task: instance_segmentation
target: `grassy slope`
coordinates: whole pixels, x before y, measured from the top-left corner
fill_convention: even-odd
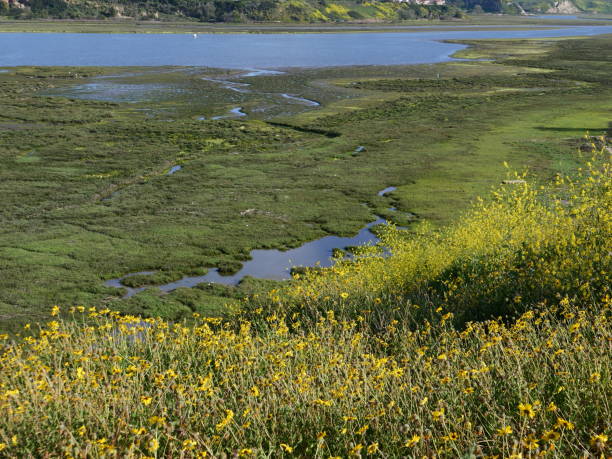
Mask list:
[[[205,457],[367,457],[605,457],[609,456],[611,371],[609,349],[611,335],[609,234],[612,229],[610,153],[602,148],[599,153],[585,152],[581,172],[559,178],[545,188],[528,182],[499,189],[493,201],[476,207],[470,214],[444,231],[408,238],[392,232],[387,240],[394,256],[363,258],[242,303],[239,315],[226,321],[197,317],[192,325],[131,317],[93,308],[53,308],[49,322],[22,332],[28,338],[0,336],[0,395],[0,450],[6,456]],[[605,143],[592,137],[594,151]],[[501,315],[505,318],[465,323]]]
[[[152,119],[132,109],[148,107],[146,103],[134,105],[76,101],[35,96],[34,90],[74,84],[79,69],[20,69],[17,73],[1,74],[2,94],[2,204],[3,226],[0,247],[3,274],[0,303],[5,324],[30,320],[51,304],[109,304],[121,310],[172,318],[199,312],[219,312],[225,297],[241,296],[257,287],[251,283],[238,290],[203,287],[160,296],[152,290],[127,301],[118,301],[116,289],[102,287],[102,280],[145,269],[157,269],[168,280],[223,264],[232,269],[253,247],[288,247],[329,233],[349,234],[394,203],[401,211],[413,212],[439,225],[450,221],[500,179],[504,159],[519,168],[528,165],[545,176],[571,167],[576,135],[587,129],[602,133],[610,117],[609,37],[584,40],[539,42],[499,42],[481,49],[483,55],[508,55],[520,51],[524,56],[505,65],[481,62],[393,68],[322,69],[259,79],[257,85],[261,90],[284,90],[323,101],[323,109],[299,114],[286,113],[284,121],[309,127],[332,129],[343,135],[334,138],[277,127],[257,121],[196,122],[195,118],[209,103],[192,105],[193,98],[160,101],[175,121],[168,124],[165,112]],[[202,95],[212,90],[196,76],[162,72],[159,76],[136,76],[136,83],[162,82]],[[399,189],[389,198],[376,198],[376,191],[393,184]],[[163,172],[179,161],[185,166],[181,173],[167,178]],[[224,110],[237,102],[215,98],[212,105]],[[121,186],[118,194],[107,201],[96,199],[113,191],[113,184]],[[263,101],[256,98],[237,101],[253,108]],[[560,68],[553,79],[541,71],[547,67]],[[357,157],[349,155],[358,144],[368,149]],[[242,218],[240,212],[253,207],[262,211]],[[401,82],[391,90],[378,80]],[[551,57],[532,53],[542,49],[553,50]],[[465,77],[479,84],[467,88]],[[89,68],[92,73],[117,71]],[[415,84],[426,90],[413,92]],[[284,114],[282,106],[273,114]]]

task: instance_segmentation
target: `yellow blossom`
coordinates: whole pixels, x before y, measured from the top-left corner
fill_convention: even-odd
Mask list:
[[[556,428],[564,428],[568,430],[572,430],[576,427],[573,423],[562,418],[557,418],[557,421],[555,425]]]
[[[234,412],[231,410],[226,410],[226,415],[224,419],[222,420],[217,424],[216,425],[216,429],[218,432],[222,430],[229,425],[232,421],[234,417]]]
[[[534,418],[536,413],[534,409],[532,404],[526,404],[520,403],[518,406],[519,411],[520,415],[529,417],[530,418]]]
[[[602,447],[605,446],[608,440],[608,436],[604,434],[596,434],[598,435],[593,435],[590,440],[591,446],[598,446]]]
[[[155,438],[151,440],[150,441],[147,447],[150,452],[155,453],[159,448],[159,441]]]
[[[185,439],[182,443],[183,450],[188,451],[190,451],[194,449],[196,445],[196,443],[194,440],[188,439],[186,441]]]
[[[421,439],[422,438],[418,435],[414,435],[403,445],[406,447],[414,447]]]

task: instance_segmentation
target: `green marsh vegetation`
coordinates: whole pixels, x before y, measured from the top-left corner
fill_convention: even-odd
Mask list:
[[[417,32],[422,25],[431,30],[447,30],[451,26],[477,27],[481,30],[491,25],[491,30],[500,30],[500,27],[511,29],[527,27],[550,26],[552,21],[532,16],[521,16],[485,14],[483,15],[472,15],[444,20],[434,17],[426,19],[407,19],[399,21],[347,21],[341,24],[335,22],[323,23],[293,23],[289,22],[243,23],[211,23],[185,19],[149,20],[140,20],[128,18],[108,20],[50,19],[40,19],[18,20],[0,17],[0,32],[79,33],[248,33],[290,33],[295,32],[314,33],[321,32],[336,33],[360,31],[364,32],[399,31],[408,32],[413,31]],[[583,19],[612,19],[612,15],[582,15],[577,19],[556,19],[553,24],[578,26],[604,24],[604,22],[587,22]]]
[[[577,167],[576,153],[585,130],[596,136],[607,132],[611,106],[612,37],[586,39],[478,42],[461,56],[495,59],[495,62],[465,61],[423,66],[310,69],[248,79],[252,94],[235,93],[201,77],[229,78],[232,72],[199,69],[17,68],[0,74],[0,213],[2,220],[0,239],[0,312],[5,328],[38,319],[51,304],[108,306],[118,311],[176,319],[196,313],[222,315],[226,301],[269,289],[274,283],[247,279],[239,287],[199,286],[162,295],[153,287],[125,301],[117,289],[104,287],[104,280],[148,269],[156,274],[130,280],[133,286],[166,282],[213,267],[235,272],[253,248],[288,248],[330,234],[351,235],[378,214],[407,225],[409,213],[438,227],[456,219],[476,196],[483,196],[504,177],[503,160],[516,168],[527,167],[543,180]],[[152,87],[143,100],[118,102],[67,98],[74,86],[107,81]],[[270,94],[281,91],[321,102],[317,109],[285,102]],[[207,120],[239,106],[250,116],[239,119]],[[398,189],[383,198],[376,193],[391,184]],[[184,166],[177,174],[165,175],[174,164]],[[367,147],[360,154],[352,154],[357,146]],[[128,73],[122,78],[99,78]]]

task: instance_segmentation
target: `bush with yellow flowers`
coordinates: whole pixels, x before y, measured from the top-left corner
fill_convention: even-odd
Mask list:
[[[409,236],[391,230],[383,240],[391,255],[384,257],[367,250],[352,263],[340,263],[327,271],[312,273],[265,298],[252,298],[226,319],[197,317],[188,323],[169,323],[159,319],[133,317],[91,307],[54,308],[49,322],[0,343],[0,456],[5,457],[397,457],[608,457],[611,428],[611,392],[612,298],[609,291],[611,179],[608,157],[597,155],[582,170],[542,191],[525,182],[497,193],[493,202],[483,203],[456,225],[442,232],[423,232]]]

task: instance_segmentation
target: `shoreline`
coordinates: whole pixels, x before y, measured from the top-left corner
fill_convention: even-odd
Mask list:
[[[544,19],[534,16],[522,16],[501,15],[497,16],[479,16],[461,20],[415,20],[403,22],[345,23],[252,23],[239,24],[221,23],[205,23],[185,21],[174,21],[102,20],[62,20],[58,19],[38,20],[16,20],[0,19],[0,33],[98,33],[121,34],[184,34],[271,33],[327,33],[380,32],[406,32],[460,30],[519,30],[523,29],[578,26],[605,26],[612,17],[596,18],[589,17],[574,19]]]

